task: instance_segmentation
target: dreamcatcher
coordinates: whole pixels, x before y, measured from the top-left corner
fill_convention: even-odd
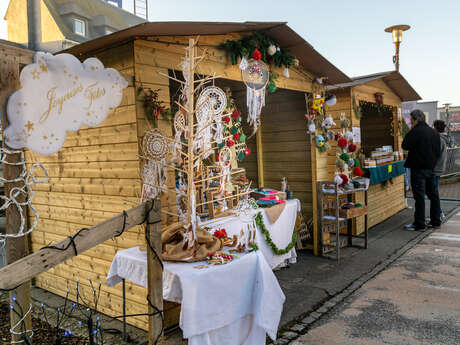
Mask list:
[[[164,134],[158,129],[153,129],[146,132],[143,139],[142,146],[143,153],[147,161],[143,165],[141,173],[141,177],[143,183],[141,199],[142,201],[154,198],[163,190],[167,190],[166,181],[167,183],[167,174],[166,157],[169,152],[168,142]]]
[[[247,87],[247,97],[248,119],[248,123],[253,126],[255,134],[260,124],[260,116],[262,108],[265,104],[265,88],[269,80],[269,70],[266,64],[259,60],[252,59],[248,61],[248,65],[246,69],[242,71],[242,78]]]
[[[194,149],[198,154],[199,152],[203,153],[203,160],[213,153],[211,142],[213,138],[212,132],[213,128],[215,132],[214,138],[218,143],[222,141],[222,124],[221,115],[225,109],[227,104],[227,99],[224,91],[218,87],[214,86],[207,87],[201,92],[197,102],[197,110],[196,114],[198,123],[197,127],[196,138],[194,144]],[[215,122],[215,126],[211,126],[211,122]]]
[[[174,128],[175,132],[174,141],[172,144],[172,157],[171,161],[173,162],[180,163],[182,160],[181,156],[180,151],[182,147],[181,140],[182,133],[186,132],[185,131],[186,126],[185,122],[185,118],[181,111],[179,111],[175,114],[174,121]]]
[[[247,248],[253,247],[255,245],[256,231],[255,219],[257,212],[258,207],[254,199],[245,197],[241,199],[236,209],[236,213],[238,216],[242,224],[242,228],[241,232],[240,237],[243,237],[246,243],[244,243]]]

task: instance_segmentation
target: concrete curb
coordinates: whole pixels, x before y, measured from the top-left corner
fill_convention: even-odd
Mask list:
[[[384,270],[399,258],[431,234],[434,230],[428,230],[421,233],[386,259],[377,265],[370,271],[368,273],[364,274],[340,292],[336,294],[320,305],[317,309],[312,311],[305,317],[286,330],[281,332],[278,338],[274,343],[270,342],[267,344],[282,345],[287,344],[296,345],[300,345],[298,341],[294,341],[302,335],[307,333],[314,323],[320,319],[326,314],[335,308],[339,304],[343,302],[368,281],[372,279],[377,275]],[[454,215],[460,211],[460,207],[457,207],[449,212],[446,216],[446,222]]]

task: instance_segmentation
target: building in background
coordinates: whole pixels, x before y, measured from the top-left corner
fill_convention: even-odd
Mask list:
[[[103,0],[105,1],[130,12],[137,16],[138,16],[147,20],[148,16],[148,0]]]
[[[26,46],[31,49],[53,52],[59,51],[80,43],[124,29],[145,22],[145,19],[135,15],[119,7],[124,5],[121,0],[111,0],[111,4],[101,0],[10,0],[5,17],[7,21],[8,40]],[[138,13],[143,13],[139,7]],[[144,13],[147,14],[147,8]]]
[[[425,115],[425,121],[431,126],[436,119],[438,119],[438,114],[437,107],[438,101],[434,101],[418,102],[413,101],[409,102],[402,102],[402,113],[404,120],[405,118],[406,123],[410,124],[410,114],[413,110],[418,109],[422,111]]]
[[[450,106],[449,109],[449,122],[448,124],[450,128],[450,132],[455,141],[457,145],[460,145],[460,106]],[[445,107],[441,107],[437,109],[439,118],[447,122],[446,115],[446,111]]]

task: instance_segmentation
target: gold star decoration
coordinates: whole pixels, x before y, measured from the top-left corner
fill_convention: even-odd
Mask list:
[[[92,114],[89,112],[88,111],[86,115],[89,116]]]
[[[33,123],[30,121],[28,121],[25,126],[29,132],[33,131],[34,127],[34,123]]]
[[[48,72],[48,68],[45,64],[41,64],[40,67],[43,72]]]
[[[36,69],[31,73],[33,78],[34,79],[39,79],[40,72]]]
[[[94,66],[93,66],[91,66],[91,70],[93,70],[94,72],[95,68]]]
[[[43,139],[46,140],[47,140],[48,137],[47,136],[43,136]]]

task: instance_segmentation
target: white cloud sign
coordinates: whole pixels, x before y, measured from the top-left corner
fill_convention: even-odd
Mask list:
[[[66,54],[53,55],[40,52],[35,55],[35,62],[23,68],[20,77],[22,88],[11,95],[7,103],[8,126],[4,132],[4,139],[8,146],[17,149],[25,147],[38,154],[47,155],[57,152],[61,148],[65,141],[67,131],[77,131],[82,125],[91,126],[96,126],[105,120],[111,109],[116,108],[121,102],[123,89],[128,86],[127,82],[115,69],[105,68],[97,58],[89,58],[82,63],[74,55]]]

